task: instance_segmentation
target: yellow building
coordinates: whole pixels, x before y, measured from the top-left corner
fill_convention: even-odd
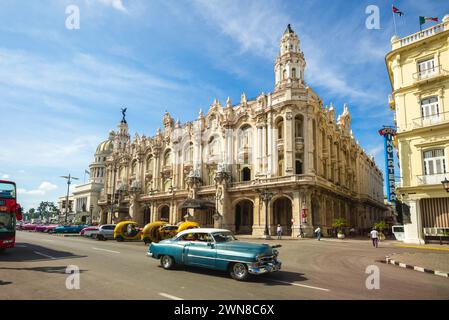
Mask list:
[[[391,39],[392,51],[386,55],[386,63],[392,87],[392,94],[390,98],[390,106],[395,112],[395,120],[397,127],[397,143],[398,149],[401,181],[396,191],[399,199],[409,206],[411,223],[404,224],[405,237],[404,242],[411,243],[423,243],[429,237],[448,230],[441,230],[436,228],[449,228],[449,193],[445,191],[441,182],[445,177],[449,177],[449,47],[449,15],[445,15],[442,23],[403,38],[395,36]]]

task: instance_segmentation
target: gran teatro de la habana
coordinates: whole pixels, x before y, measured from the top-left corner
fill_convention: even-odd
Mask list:
[[[348,106],[337,118],[333,105],[324,107],[321,99],[304,81],[305,58],[300,48],[299,38],[289,25],[281,38],[279,54],[274,64],[275,84],[273,93],[261,93],[255,100],[248,100],[244,93],[236,105],[228,98],[224,105],[216,99],[206,112],[200,111],[197,119],[185,123],[175,122],[167,111],[162,119],[163,127],[152,137],[137,134],[131,138],[124,112],[117,131],[111,131],[108,140],[101,143],[96,152],[106,156],[96,169],[102,172],[104,186],[99,198],[100,224],[132,219],[140,225],[162,219],[174,224],[188,219],[198,221],[202,227],[214,227],[230,229],[237,234],[263,235],[267,220],[270,232],[274,235],[277,224],[282,224],[285,235],[297,236],[301,230],[311,237],[315,227],[320,226],[325,235],[330,232],[334,218],[345,218],[351,227],[361,229],[370,227],[384,217],[386,210],[383,193],[383,176],[372,157],[366,154],[354,137],[350,128],[351,118]]]

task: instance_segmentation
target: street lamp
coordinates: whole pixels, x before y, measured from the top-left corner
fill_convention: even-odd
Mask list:
[[[68,212],[69,206],[69,191],[70,185],[72,182],[72,180],[79,180],[78,178],[70,176],[72,175],[70,174],[67,176],[60,176],[63,178],[67,179],[67,189],[66,202],[65,219],[65,223],[67,223]]]
[[[446,178],[442,181],[441,182],[443,186],[447,193],[448,191],[449,193],[449,180],[445,177]]]
[[[269,232],[268,223],[268,205],[270,201],[273,196],[273,194],[264,189],[264,190],[260,192],[260,199],[264,202],[265,208],[265,222],[264,239],[267,239],[265,240],[271,239]]]

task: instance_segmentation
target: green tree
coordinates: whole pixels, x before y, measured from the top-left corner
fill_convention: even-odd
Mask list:
[[[39,205],[36,211],[39,218],[42,220],[45,218],[50,221],[50,217],[58,213],[58,209],[56,205],[52,202],[46,201],[42,201]]]
[[[346,219],[342,218],[337,218],[333,220],[332,227],[337,229],[339,234],[343,232],[342,230],[343,228],[348,226]]]

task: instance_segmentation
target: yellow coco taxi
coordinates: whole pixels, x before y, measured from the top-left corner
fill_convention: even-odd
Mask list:
[[[142,233],[138,226],[137,222],[133,221],[123,221],[119,223],[115,226],[114,233],[114,238],[118,241],[126,241],[141,240],[141,235]]]
[[[141,237],[143,241],[147,244],[148,243],[154,242],[156,243],[162,240],[171,238],[180,232],[189,229],[195,228],[199,228],[199,224],[196,222],[188,221],[180,223],[176,225],[169,224],[164,221],[156,221],[146,225],[143,229]]]

